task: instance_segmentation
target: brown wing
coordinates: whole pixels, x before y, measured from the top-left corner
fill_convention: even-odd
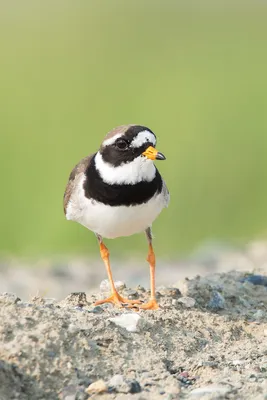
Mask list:
[[[89,165],[92,158],[95,154],[92,154],[82,159],[74,168],[71,173],[69,177],[69,180],[65,190],[64,197],[64,212],[66,216],[66,210],[72,193],[75,186],[76,181],[76,177],[77,177],[82,173],[84,173]]]

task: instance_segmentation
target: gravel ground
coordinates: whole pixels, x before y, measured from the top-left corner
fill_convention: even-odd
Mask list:
[[[106,296],[107,286],[103,281],[100,287],[93,293],[94,282],[87,294],[81,292],[69,294],[65,299],[36,295],[29,300],[27,296],[21,300],[13,293],[3,293],[0,298],[0,400],[18,399],[22,400],[49,399],[80,400],[90,398],[132,400],[211,399],[267,399],[267,275],[266,264],[267,246],[263,243],[254,243],[242,250],[220,249],[198,253],[184,263],[192,266],[191,275],[197,270],[205,273],[189,279],[175,273],[176,268],[169,264],[168,269],[172,271],[168,278],[172,285],[158,286],[159,311],[136,311],[128,309],[118,309],[109,304],[95,307],[93,301]],[[127,287],[121,282],[117,282],[118,288],[123,295],[144,300],[150,295],[142,286]],[[10,279],[11,273],[7,267],[1,271],[9,291],[16,278]],[[235,266],[239,271],[207,273],[212,264],[217,272],[224,266],[226,271]],[[66,281],[55,274],[50,276],[51,281],[55,280],[64,285]],[[44,278],[42,273],[27,285]],[[27,269],[24,275],[31,274],[36,270]],[[77,281],[73,281],[73,287],[78,289]],[[127,274],[130,284],[134,278]],[[104,273],[103,268],[95,275]],[[158,282],[162,283],[159,273]],[[23,294],[23,285],[19,286]],[[58,287],[54,284],[53,291]]]

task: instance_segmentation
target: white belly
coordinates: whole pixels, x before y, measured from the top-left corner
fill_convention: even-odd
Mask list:
[[[92,231],[106,238],[114,238],[122,236],[129,236],[133,234],[141,232],[148,228],[157,217],[166,205],[166,200],[163,193],[158,194],[146,203],[145,204],[126,207],[127,206],[110,206],[103,204],[91,199],[87,199],[84,195],[83,184],[84,179],[81,180],[75,192],[72,196],[68,206],[66,215],[67,219],[78,222]]]

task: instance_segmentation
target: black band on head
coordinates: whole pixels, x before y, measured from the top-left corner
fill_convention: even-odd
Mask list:
[[[115,144],[113,145],[103,147],[100,151],[100,155],[101,154],[104,161],[111,164],[115,167],[117,167],[124,163],[127,163],[132,161],[136,158],[140,156],[149,146],[153,146],[154,145],[150,142],[146,142],[142,147],[134,148],[129,147],[128,149],[122,151],[118,149],[117,149]]]

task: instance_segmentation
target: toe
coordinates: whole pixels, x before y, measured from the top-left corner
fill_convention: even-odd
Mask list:
[[[157,301],[153,299],[148,302],[149,303],[141,304],[139,307],[138,305],[139,309],[146,310],[155,310],[159,309],[159,306],[157,302],[155,302]]]
[[[122,298],[122,302],[128,304],[133,304],[131,305],[138,304],[142,304],[142,301],[140,300],[135,299],[137,300],[131,300],[126,298]]]

